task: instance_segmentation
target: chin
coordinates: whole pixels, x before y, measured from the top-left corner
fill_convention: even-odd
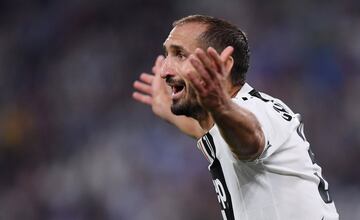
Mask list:
[[[202,107],[197,103],[181,102],[183,101],[179,100],[171,105],[171,112],[176,115],[181,115],[189,117],[196,118],[204,111]]]
[[[180,106],[174,105],[172,105],[171,108],[171,112],[176,115],[180,116],[181,115],[189,117],[191,117],[191,112],[187,109]]]

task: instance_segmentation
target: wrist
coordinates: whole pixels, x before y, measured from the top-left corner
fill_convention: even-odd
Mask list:
[[[223,99],[216,107],[209,110],[209,111],[213,118],[218,118],[228,114],[228,113],[232,111],[230,110],[234,108],[233,107],[234,104],[230,98],[228,99]]]

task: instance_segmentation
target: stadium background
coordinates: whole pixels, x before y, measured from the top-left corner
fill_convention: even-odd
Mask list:
[[[108,219],[113,220],[203,220],[220,220],[220,213],[206,162],[191,139],[177,132],[175,128],[153,116],[149,108],[137,103],[131,99],[132,83],[142,71],[150,70],[154,59],[162,50],[162,43],[170,30],[172,21],[188,14],[208,14],[227,19],[243,28],[249,36],[252,55],[248,81],[255,87],[280,98],[292,108],[303,115],[306,135],[330,185],[333,197],[343,220],[360,219],[360,178],[358,164],[360,157],[360,4],[357,0],[332,1],[288,0],[276,1],[244,0],[219,1],[211,0],[179,0],[175,1],[137,0],[106,1],[102,0],[1,0],[0,5],[0,219],[9,220],[17,219],[86,220]]]

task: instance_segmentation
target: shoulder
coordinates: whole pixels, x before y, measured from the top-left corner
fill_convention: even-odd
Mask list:
[[[235,103],[252,111],[258,112],[259,111],[269,111],[273,112],[274,110],[279,113],[283,112],[291,114],[294,114],[292,110],[281,100],[263,92],[259,92],[259,91],[251,87],[249,84],[245,83],[244,85],[235,97],[232,99]]]

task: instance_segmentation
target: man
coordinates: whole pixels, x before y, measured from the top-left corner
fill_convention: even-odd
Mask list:
[[[328,183],[322,178],[321,169],[315,162],[313,156],[303,132],[303,125],[299,114],[295,114],[280,100],[255,90],[244,81],[249,63],[249,51],[246,35],[235,26],[225,21],[208,16],[196,15],[183,18],[175,22],[172,30],[164,43],[166,57],[159,56],[152,70],[155,75],[142,73],[139,80],[134,82],[134,87],[137,91],[133,93],[133,99],[152,106],[153,113],[176,126],[183,132],[198,139],[198,146],[210,163],[209,167],[220,205],[223,219],[246,219],[327,220],[338,219],[337,211],[328,191]]]

